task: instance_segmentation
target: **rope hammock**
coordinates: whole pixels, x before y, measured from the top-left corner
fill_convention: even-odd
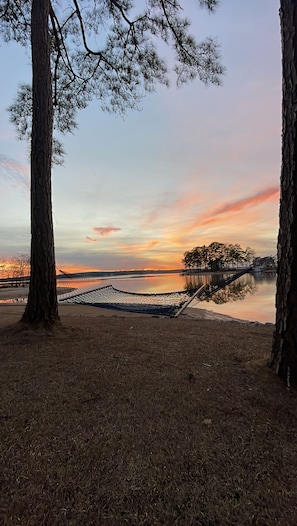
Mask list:
[[[200,285],[199,287],[181,291],[164,293],[135,293],[122,291],[117,289],[110,285],[93,288],[87,288],[75,290],[58,296],[59,303],[77,304],[83,304],[98,307],[120,310],[131,312],[176,317],[196,298],[201,302],[242,275],[250,271],[252,266],[228,277],[213,285]]]
[[[134,293],[122,291],[115,288],[111,285],[98,288],[86,289],[80,289],[58,296],[59,303],[75,304],[75,303],[91,305],[92,306],[122,310],[132,312],[169,316],[173,317],[177,315],[181,309],[185,308],[194,297],[200,289],[192,289],[185,291],[149,294],[141,293]]]

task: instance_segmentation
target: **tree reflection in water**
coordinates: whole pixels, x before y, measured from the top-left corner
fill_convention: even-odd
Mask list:
[[[242,300],[249,294],[253,294],[257,291],[255,275],[245,274],[230,284],[207,297],[202,301],[213,302],[218,305],[221,304]],[[186,283],[185,289],[188,290],[198,287],[202,285],[206,285],[206,293],[210,292],[212,287],[221,281],[226,276],[218,275],[213,275],[195,276],[189,276],[189,278],[197,278],[195,279],[188,279]]]
[[[216,304],[220,304],[227,303],[231,301],[235,301],[242,300],[246,297],[247,294],[253,294],[256,290],[256,286],[249,283],[239,283],[237,279],[236,282],[230,284],[225,287],[204,300],[208,302],[212,301]]]

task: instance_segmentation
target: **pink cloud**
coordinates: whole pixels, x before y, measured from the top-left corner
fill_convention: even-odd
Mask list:
[[[223,203],[204,212],[195,218],[194,222],[190,228],[195,228],[199,225],[207,225],[219,222],[223,220],[225,221],[233,218],[236,213],[246,211],[249,207],[254,207],[265,202],[271,202],[279,200],[279,186],[274,186],[261,191],[251,196],[233,201]]]
[[[279,187],[275,186],[262,191],[252,196],[225,204],[215,209],[213,209],[212,214],[214,216],[222,214],[226,212],[237,212],[249,206],[254,206],[268,200],[275,200],[279,195]],[[205,220],[202,224],[206,224],[209,220]],[[213,220],[212,217],[209,221]]]
[[[147,249],[148,250],[149,250],[160,244],[160,242],[158,241],[152,241],[148,244]]]
[[[0,179],[4,179],[10,183],[14,186],[18,187],[19,185],[23,185],[27,188],[29,188],[29,180],[28,167],[23,165],[12,159],[0,153]]]
[[[121,231],[121,228],[118,228],[109,226],[107,227],[92,227],[92,230],[97,234],[101,236],[107,236],[114,232],[119,231]]]

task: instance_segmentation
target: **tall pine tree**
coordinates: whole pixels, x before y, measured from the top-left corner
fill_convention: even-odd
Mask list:
[[[282,46],[282,72],[283,82],[282,105],[282,154],[280,211],[278,245],[278,263],[276,305],[276,324],[273,343],[272,355],[270,364],[289,385],[297,385],[297,4],[296,0],[280,0],[280,15]]]
[[[32,48],[32,86],[22,86],[17,101],[11,108],[12,119],[18,127],[19,136],[29,135],[31,142],[31,274],[28,302],[22,320],[27,324],[49,328],[59,321],[56,289],[54,243],[51,195],[51,164],[54,153],[62,152],[58,142],[53,141],[53,127],[63,133],[74,129],[77,110],[83,108],[94,98],[98,99],[104,108],[122,114],[129,108],[137,108],[145,92],[154,90],[157,83],[168,84],[167,64],[158,53],[157,40],[161,40],[171,47],[175,56],[175,70],[178,85],[199,77],[203,82],[219,84],[222,72],[217,45],[211,38],[199,43],[189,33],[190,22],[182,15],[187,9],[187,1],[148,0],[140,7],[133,0],[88,1],[76,0],[0,0],[0,33],[5,40],[13,39]],[[200,0],[199,4],[213,12],[218,0]],[[94,42],[100,42],[100,46],[94,49]]]

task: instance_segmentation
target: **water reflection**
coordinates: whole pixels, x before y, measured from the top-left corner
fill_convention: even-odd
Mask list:
[[[230,273],[206,273],[204,274],[201,273],[188,275],[183,276],[185,281],[184,289],[188,290],[200,287],[202,285],[209,285],[213,284],[214,285],[225,279],[230,276]]]
[[[275,301],[276,275],[272,273],[245,274],[229,285],[217,292],[206,301],[200,302],[193,300],[190,306],[196,308],[201,308],[245,320],[275,323]],[[145,275],[137,276],[133,275],[121,277],[110,276],[105,278],[93,277],[89,279],[59,279],[58,284],[61,293],[70,288],[94,288],[102,286],[112,285],[118,289],[130,292],[155,293],[181,291],[185,289],[196,288],[202,285],[213,285],[230,276],[230,273],[222,272],[213,274],[208,272],[189,275],[182,275],[178,273]],[[23,289],[19,295],[22,296]]]
[[[205,300],[208,302],[213,302],[217,305],[227,303],[233,301],[244,300],[247,294],[254,294],[256,290],[255,279],[248,279],[254,277],[250,276],[242,276],[232,283],[226,286],[222,289],[217,292],[210,297]]]
[[[250,321],[257,321],[263,323],[275,323],[275,304],[276,282],[276,274],[247,274],[239,278],[228,286],[211,296],[208,301],[199,302],[195,301],[191,304],[192,307],[201,308],[240,319]]]
[[[200,302],[193,300],[190,306],[194,308],[201,308],[245,320],[275,323],[275,299],[276,277],[275,273],[257,273],[255,274],[245,274],[225,288],[220,290],[207,301]],[[216,284],[231,275],[222,271],[221,273],[201,273],[189,275],[173,274],[165,274],[141,276],[110,277],[102,279],[85,280],[63,281],[64,285],[79,287],[112,285],[116,288],[129,292],[156,293],[179,291],[186,289],[195,288],[204,285]]]
[[[205,299],[204,301],[219,304],[227,303],[231,301],[243,300],[247,294],[252,294],[257,290],[254,276],[250,274],[245,274],[236,280]],[[227,278],[230,277],[230,274],[217,274],[215,275],[211,275],[191,276],[191,280],[187,278],[185,288],[187,291],[205,284],[208,289],[208,286],[214,285]]]
[[[102,287],[111,285],[115,288],[123,291],[139,293],[157,293],[179,291],[184,289],[184,278],[178,273],[169,274],[165,274],[151,275],[125,275],[124,277],[118,276],[110,276],[102,278],[63,280],[59,280],[58,285],[64,288],[70,287],[81,288]]]

